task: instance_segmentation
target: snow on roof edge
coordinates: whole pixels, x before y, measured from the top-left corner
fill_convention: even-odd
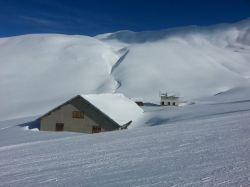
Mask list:
[[[113,120],[120,125],[123,125],[127,123],[132,120],[133,122],[137,119],[143,114],[143,110],[133,101],[125,96],[121,93],[106,93],[102,94],[86,94],[88,95],[81,94],[80,96],[89,102]]]

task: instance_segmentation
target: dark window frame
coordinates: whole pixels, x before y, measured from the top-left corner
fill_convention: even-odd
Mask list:
[[[64,123],[56,123],[56,131],[64,131]]]
[[[97,133],[101,132],[101,127],[97,126],[92,126],[92,133]]]
[[[84,112],[80,111],[72,111],[72,118],[79,118],[77,119],[81,118],[79,119],[84,119]]]

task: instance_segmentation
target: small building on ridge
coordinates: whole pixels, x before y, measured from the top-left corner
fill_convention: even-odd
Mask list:
[[[178,106],[179,104],[179,97],[174,96],[172,95],[173,96],[168,96],[168,94],[166,93],[162,93],[164,94],[160,94],[161,102],[160,104],[163,106]]]

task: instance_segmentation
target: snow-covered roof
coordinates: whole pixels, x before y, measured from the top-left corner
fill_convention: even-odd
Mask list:
[[[97,94],[81,95],[81,98],[82,97],[92,104],[97,108],[116,122],[120,125],[123,125],[127,123],[132,120],[133,122],[137,119],[142,115],[143,111],[137,104],[122,94],[118,93],[106,93],[104,94]]]

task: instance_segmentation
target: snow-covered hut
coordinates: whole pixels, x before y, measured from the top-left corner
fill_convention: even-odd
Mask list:
[[[58,106],[44,115],[39,118],[40,122],[40,130],[45,131],[68,131],[88,133],[96,133],[105,131],[109,131],[121,129],[125,129],[143,113],[143,110],[135,103],[131,100],[126,97],[122,94],[93,94],[89,95],[79,95],[73,98]]]

